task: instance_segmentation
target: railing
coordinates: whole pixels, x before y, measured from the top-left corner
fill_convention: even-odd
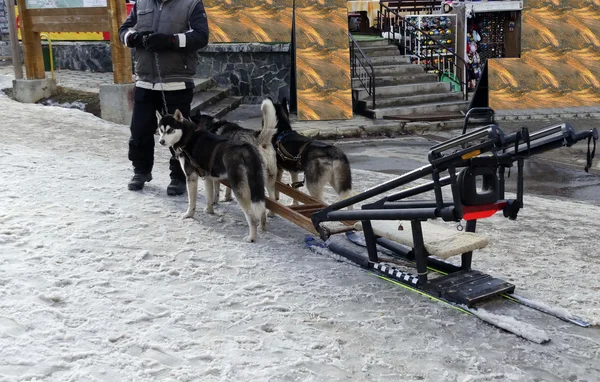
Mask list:
[[[372,111],[376,108],[375,77],[375,71],[372,63],[360,47],[351,33],[349,33],[351,69],[351,79],[357,78],[367,92],[372,98]]]
[[[414,25],[408,23],[406,19],[395,10],[380,2],[380,8],[378,24],[382,32],[387,33],[387,39],[391,42],[399,46],[404,55],[411,55],[417,57],[424,66],[426,70],[433,70],[440,76],[445,73],[449,72],[454,74],[454,81],[459,83],[464,100],[468,100],[468,66],[464,59],[457,55],[452,48],[441,43],[437,40],[432,38],[423,30]],[[424,47],[423,49],[414,49],[419,46]],[[439,50],[443,52],[435,52]],[[420,46],[418,43],[420,39]]]

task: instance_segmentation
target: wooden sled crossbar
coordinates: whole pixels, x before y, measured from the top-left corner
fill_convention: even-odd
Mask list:
[[[312,214],[321,210],[328,206],[322,203],[316,199],[290,186],[278,181],[275,188],[279,192],[303,204],[286,206],[278,201],[265,196],[265,204],[267,209],[275,213],[283,218],[316,235],[319,234],[315,228],[313,223],[310,218]],[[355,230],[354,225],[356,221],[342,221],[343,226],[336,228],[331,228],[330,231],[333,234],[346,232]],[[227,181],[221,181],[222,184],[229,188]]]
[[[485,248],[489,243],[488,239],[478,234],[447,228],[441,225],[425,221],[421,223],[423,236],[424,246],[428,254],[443,259],[445,259],[475,250]],[[372,220],[371,224],[375,235],[379,236],[410,247],[414,248],[413,234],[410,222],[392,221],[382,221]],[[359,221],[354,227],[358,230],[362,231],[362,225]],[[402,230],[398,230],[401,225]]]
[[[287,206],[266,196],[266,208],[272,211],[283,218],[307,230],[316,235],[318,235],[313,223],[310,218],[312,214],[328,206],[322,203],[318,200],[290,186],[280,182],[276,182],[276,190],[285,195],[303,204]],[[331,229],[331,233],[339,233],[354,230],[355,221],[342,221],[341,223],[346,225],[339,228]]]

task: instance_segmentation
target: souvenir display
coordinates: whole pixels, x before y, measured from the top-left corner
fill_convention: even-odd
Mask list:
[[[502,12],[489,12],[485,13],[475,13],[467,22],[467,29],[466,48],[468,69],[469,89],[475,88],[478,80],[481,76],[484,64],[490,58],[499,58],[506,57],[505,38],[505,33],[506,13]]]
[[[455,71],[454,65],[450,64],[454,62],[453,52],[456,52],[456,15],[414,15],[412,16],[406,16],[405,35],[412,36],[410,43],[410,48],[414,52],[413,63],[420,64],[424,64],[426,68],[429,72],[438,72],[439,68]]]

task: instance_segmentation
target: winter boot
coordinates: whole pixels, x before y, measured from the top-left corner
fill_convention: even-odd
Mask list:
[[[128,189],[134,191],[142,190],[144,186],[145,182],[149,182],[153,179],[151,173],[145,174],[137,174],[136,172],[128,184]]]
[[[167,188],[167,194],[171,196],[174,196],[183,194],[186,190],[186,182],[183,180],[175,179],[171,179],[171,181]]]

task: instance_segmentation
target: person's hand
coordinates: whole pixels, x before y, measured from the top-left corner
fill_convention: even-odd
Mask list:
[[[130,47],[139,48],[143,48],[144,46],[143,45],[144,37],[149,35],[153,33],[152,31],[149,31],[145,32],[135,32],[129,35],[127,39],[127,46]]]
[[[144,48],[149,51],[162,51],[177,48],[176,38],[177,37],[173,34],[154,33],[144,38]]]

